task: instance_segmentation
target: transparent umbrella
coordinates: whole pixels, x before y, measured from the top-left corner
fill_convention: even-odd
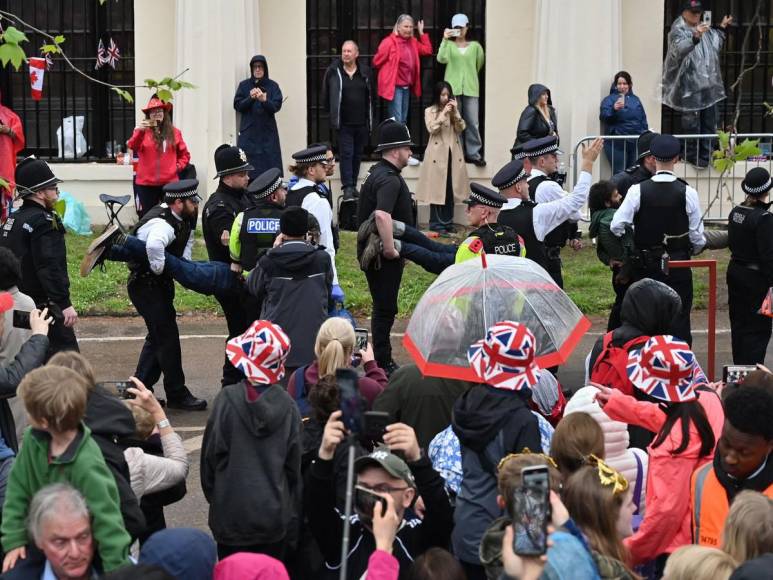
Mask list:
[[[537,361],[541,368],[546,368],[565,363],[591,324],[569,297],[555,283],[545,270],[529,259],[507,256],[488,255],[451,266],[442,273],[427,290],[415,308],[403,340],[404,345],[424,375],[480,382],[468,364],[467,350],[470,345],[484,337],[488,328],[498,321],[509,320],[523,323],[533,332],[537,342]]]

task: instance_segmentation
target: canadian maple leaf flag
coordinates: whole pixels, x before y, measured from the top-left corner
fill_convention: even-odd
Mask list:
[[[34,100],[39,101],[42,97],[43,82],[46,66],[46,62],[45,58],[33,57],[28,58],[29,64],[29,73],[31,89],[31,95]]]

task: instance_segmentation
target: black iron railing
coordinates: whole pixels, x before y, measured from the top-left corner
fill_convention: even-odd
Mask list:
[[[309,143],[324,141],[335,143],[335,136],[329,125],[328,113],[323,104],[322,90],[324,73],[334,58],[339,56],[341,46],[345,40],[353,39],[359,44],[360,57],[371,66],[373,57],[381,40],[392,32],[397,16],[402,13],[411,14],[417,21],[422,18],[433,45],[433,55],[421,58],[422,97],[418,100],[412,95],[408,123],[417,152],[423,152],[427,139],[427,133],[424,123],[424,110],[431,102],[434,83],[443,79],[445,66],[436,61],[437,50],[442,39],[444,29],[450,26],[451,17],[457,13],[465,13],[470,21],[470,38],[479,41],[485,47],[485,0],[307,0],[307,129]],[[480,127],[483,138],[485,112],[485,65],[481,72]],[[386,117],[386,107],[381,99],[374,98],[374,126]],[[371,142],[365,152],[370,153],[375,146],[375,136],[371,134]],[[374,70],[373,92],[377,90]]]
[[[0,68],[0,88],[3,104],[10,107],[22,118],[27,146],[21,155],[33,154],[48,160],[69,162],[111,160],[120,151],[125,151],[125,144],[135,124],[134,106],[124,101],[109,88],[90,81],[68,67],[61,57],[54,55],[52,68],[45,73],[42,101],[35,101],[31,99],[28,67],[25,63],[18,72],[9,67]],[[0,0],[0,8],[14,14],[31,25],[52,35],[62,34],[67,38],[63,46],[68,56],[77,67],[97,79],[120,85],[134,85],[134,27],[133,4],[130,0],[100,4],[97,0]],[[57,132],[65,118],[83,116],[83,135],[86,145],[82,156],[67,159],[57,139]],[[107,49],[111,37],[118,46],[121,55],[114,70],[106,65],[95,71],[98,42],[100,38]],[[49,42],[39,34],[21,27],[30,41],[23,44],[28,56],[36,56],[41,45]],[[76,135],[68,133],[61,141],[76,141]]]

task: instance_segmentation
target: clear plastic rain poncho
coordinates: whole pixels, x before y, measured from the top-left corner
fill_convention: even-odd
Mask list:
[[[469,346],[484,337],[489,327],[497,322],[506,320],[524,323],[535,336],[537,343],[537,362],[543,369],[566,361],[584,333],[590,328],[590,323],[569,297],[555,283],[547,272],[531,260],[519,257],[487,255],[485,267],[481,259],[473,259],[448,267],[429,287],[415,308],[404,337],[404,344],[422,373],[428,376],[445,377],[480,382],[470,367],[467,356]]]
[[[692,112],[705,109],[724,99],[726,95],[721,74],[719,53],[725,39],[725,33],[715,28],[708,29],[696,45],[693,41],[693,30],[680,15],[672,24],[668,38],[668,50],[663,68],[662,91],[663,103],[675,110],[682,112]]]

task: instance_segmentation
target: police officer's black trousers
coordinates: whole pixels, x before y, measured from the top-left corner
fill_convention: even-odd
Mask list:
[[[168,400],[181,400],[188,392],[185,386],[185,378],[182,366],[181,349],[175,309],[173,303],[175,293],[174,284],[171,280],[159,279],[151,274],[147,274],[129,282],[127,287],[129,298],[145,322],[148,332],[137,365],[135,376],[150,388],[158,381],[162,372],[164,377],[164,387]]]
[[[728,287],[729,309],[733,363],[739,365],[763,364],[771,334],[773,319],[758,313],[769,287],[763,273],[749,268],[731,260],[726,277]]]
[[[64,326],[62,320],[57,320],[55,324],[50,327],[48,336],[49,338],[49,347],[47,353],[47,360],[58,352],[67,351],[74,351],[79,352],[79,346],[73,328]]]
[[[693,297],[692,270],[688,268],[672,268],[666,276],[660,269],[637,272],[637,280],[647,277],[664,283],[676,291],[681,300],[681,309],[672,324],[670,331],[672,335],[692,345],[691,324],[690,319]],[[679,260],[688,259],[688,256],[672,256],[672,260]]]
[[[382,257],[380,270],[368,269],[365,273],[373,303],[372,309],[371,330],[374,353],[376,360],[382,368],[392,360],[392,351],[390,339],[391,330],[398,311],[398,295],[404,267],[404,259],[388,260]]]
[[[250,319],[241,298],[238,294],[233,294],[217,295],[216,293],[215,297],[221,306],[223,310],[227,325],[228,331],[228,335],[226,342],[232,338],[242,334],[247,329],[254,319]],[[221,381],[223,387],[241,382],[244,378],[244,374],[240,370],[233,366],[225,355],[223,374]]]

